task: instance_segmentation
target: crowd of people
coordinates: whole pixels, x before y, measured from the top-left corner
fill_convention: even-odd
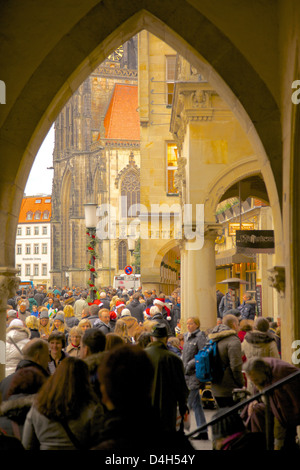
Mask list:
[[[186,328],[182,328],[180,289],[176,290],[169,296],[155,291],[103,289],[92,301],[85,289],[59,289],[55,287],[50,290],[38,289],[17,292],[16,297],[8,300],[7,311],[6,355],[6,376],[0,384],[0,447],[27,450],[60,450],[71,449],[120,450],[138,446],[140,450],[171,450],[194,451],[192,440],[209,440],[202,398],[207,385],[200,382],[196,376],[195,355],[210,340],[217,341],[220,360],[223,366],[223,375],[209,385],[215,406],[219,412],[235,404],[233,391],[241,389],[252,395],[258,389],[290,374],[297,368],[281,360],[280,339],[280,325],[275,325],[270,318],[244,316],[250,309],[227,309],[210,331],[202,331],[198,314],[184,319]],[[224,419],[212,428],[213,449],[245,448],[255,442],[259,447],[264,441],[260,435],[264,433],[263,402],[251,404],[237,416]],[[291,385],[285,385],[285,395],[279,391],[280,409],[274,393],[273,403],[275,449],[284,449],[292,443],[296,444],[296,428],[300,423],[299,380]],[[193,411],[199,432],[188,439],[185,433],[187,418]],[[151,442],[146,442],[141,427],[151,435]]]

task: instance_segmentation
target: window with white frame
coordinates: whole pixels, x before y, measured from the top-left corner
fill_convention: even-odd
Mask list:
[[[34,229],[34,235],[39,235],[39,226],[35,226]]]
[[[22,234],[22,229],[23,228],[19,227],[17,229],[17,236],[21,236]]]
[[[25,267],[25,274],[26,276],[30,276],[31,274],[31,268],[30,264],[26,264]]]
[[[31,235],[31,227],[26,227],[26,235],[29,236]]]
[[[22,272],[22,267],[19,263],[16,267],[17,271],[17,276],[21,276]]]
[[[45,243],[43,243],[42,246],[42,254],[47,254],[48,252],[48,245]]]
[[[42,274],[43,276],[47,276],[47,264],[42,264]]]
[[[28,254],[26,255],[31,254],[31,245],[30,244],[26,244],[25,247],[25,253]]]
[[[17,244],[17,255],[21,255],[22,253],[22,245],[21,244]]]
[[[39,266],[38,264],[34,264],[33,269],[34,267],[34,276],[39,276]]]
[[[47,235],[47,226],[43,226],[42,229],[42,233],[43,235]]]
[[[35,243],[34,246],[34,254],[39,254],[39,244]]]

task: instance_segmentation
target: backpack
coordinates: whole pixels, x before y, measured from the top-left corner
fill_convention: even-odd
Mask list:
[[[217,342],[210,340],[195,356],[196,376],[200,382],[220,382],[223,376],[224,371],[219,355],[217,344]]]

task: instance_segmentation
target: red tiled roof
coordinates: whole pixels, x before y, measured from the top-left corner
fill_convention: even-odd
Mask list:
[[[41,223],[46,223],[50,222],[51,216],[51,196],[32,196],[23,198],[19,215],[19,219],[18,223],[34,224]],[[27,218],[29,214],[31,214],[31,218]],[[40,217],[38,218],[39,213]]]
[[[133,140],[140,140],[140,125],[139,114],[137,110],[138,106],[138,87],[135,85],[130,85],[116,84],[113,93],[104,121],[105,131],[105,138],[110,139]]]

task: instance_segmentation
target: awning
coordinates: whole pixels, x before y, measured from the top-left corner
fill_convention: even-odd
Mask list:
[[[241,253],[237,253],[237,252],[236,248],[234,248],[229,250],[225,250],[217,254],[216,255],[215,260],[216,258],[216,266],[221,266],[233,264],[246,263],[251,263],[256,262],[256,257],[255,255],[251,256],[247,256]]]

